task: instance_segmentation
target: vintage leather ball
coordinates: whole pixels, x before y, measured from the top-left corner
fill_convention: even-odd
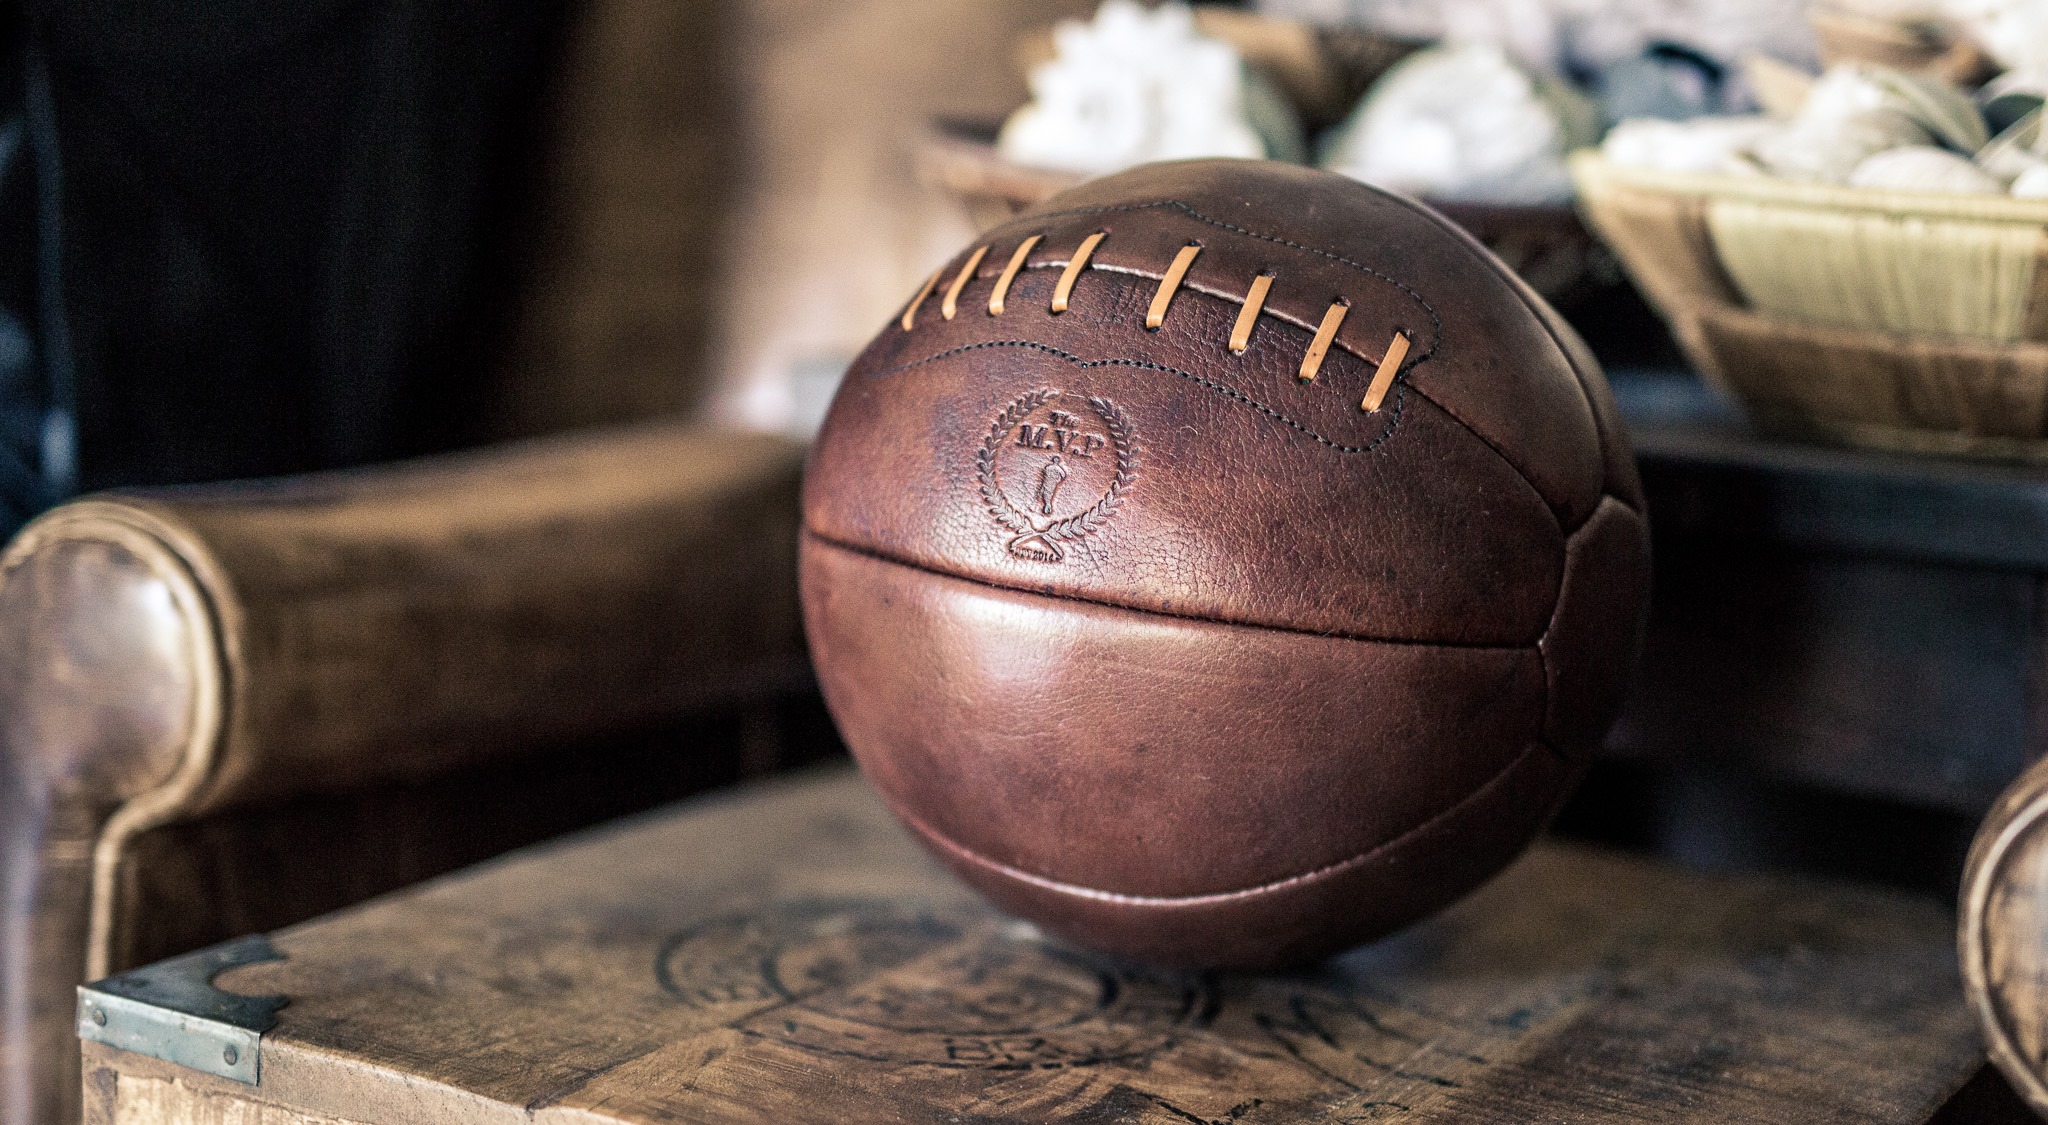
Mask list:
[[[1199,161],[1147,166],[1080,186],[992,231],[946,266],[850,368],[812,453],[803,494],[802,603],[825,698],[860,765],[903,821],[952,869],[1002,907],[1081,944],[1174,966],[1259,967],[1305,961],[1388,932],[1442,908],[1508,864],[1556,811],[1612,716],[1642,633],[1649,551],[1639,482],[1602,373],[1570,328],[1488,251],[1426,207],[1327,173],[1267,162]]]

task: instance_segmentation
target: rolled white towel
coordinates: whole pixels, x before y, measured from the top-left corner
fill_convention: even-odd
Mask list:
[[[2034,199],[2048,198],[2048,163],[2024,169],[2013,181],[2009,190],[2013,198]]]
[[[1171,2],[1149,11],[1128,0],[1106,0],[1092,22],[1065,21],[1054,30],[1055,56],[1030,75],[1032,101],[1012,114],[999,135],[998,150],[1017,163],[1101,175],[1149,161],[1206,157],[1302,159],[1299,128],[1277,93],[1245,64],[1234,47],[1196,32],[1188,6]]]
[[[1988,140],[1982,118],[1967,97],[1939,80],[1866,65],[1842,64],[1831,68],[1815,83],[1795,117],[1786,126],[1759,139],[1751,148],[1758,162],[1771,174],[1788,179],[1842,183],[1870,156],[1892,149],[1910,146],[1943,145],[1962,153],[1974,152]]]
[[[1763,115],[1697,117],[1682,121],[1647,118],[1629,119],[1616,124],[1602,143],[1602,155],[1614,164],[1679,172],[1713,173],[1730,171],[1734,162],[1778,125]]]
[[[1769,132],[1751,147],[1756,159],[1771,174],[1784,179],[1843,183],[1868,156],[1898,147],[1928,144],[1932,139],[1929,133],[1899,111],[1879,107],[1832,119],[1802,116],[1788,125]]]
[[[1323,160],[1324,167],[1386,188],[1442,200],[1522,204],[1563,202],[1572,198],[1572,185],[1563,160],[1568,149],[1589,138],[1590,108],[1583,99],[1520,68],[1496,43],[1466,42],[1418,52],[1382,76],[1348,122],[1339,126]]]
[[[1922,145],[1898,147],[1877,153],[1863,160],[1849,175],[1847,182],[1851,187],[1977,195],[2003,194],[2005,186],[1969,160],[1945,149]]]

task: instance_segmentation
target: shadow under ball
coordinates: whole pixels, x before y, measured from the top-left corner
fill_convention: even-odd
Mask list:
[[[1173,966],[1259,968],[1309,961],[1409,924],[1462,896],[1513,860],[1567,796],[1614,712],[1642,631],[1649,578],[1641,488],[1603,376],[1573,331],[1484,248],[1426,207],[1334,175],[1278,163],[1217,160],[1151,165],[1082,185],[992,231],[948,263],[851,366],[812,452],[804,489],[803,606],[822,690],[849,747],[903,822],[950,868],[1003,908],[1086,946]]]

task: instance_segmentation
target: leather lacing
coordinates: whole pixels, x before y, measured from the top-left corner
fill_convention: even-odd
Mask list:
[[[1202,250],[1200,242],[1190,242],[1178,251],[1162,277],[1147,312],[1146,329],[1159,330],[1188,271]],[[1305,352],[1297,374],[1300,383],[1314,382],[1351,304],[1341,296],[1329,305]],[[1379,411],[1412,344],[1407,332],[1395,331],[1360,403],[1361,412]],[[1262,272],[1253,279],[1226,344],[1231,355],[1244,355],[1262,312],[1274,275]],[[1053,316],[1067,311],[1074,286],[1108,232],[1098,231],[1086,237],[1067,261],[1056,284],[1049,308]],[[1019,243],[998,277],[987,306],[989,316],[1003,315],[1011,286],[1032,250],[1044,239],[1042,234],[1033,234]],[[957,316],[960,296],[990,249],[985,243],[971,253],[945,292],[941,304],[941,318],[951,321]],[[934,291],[944,274],[943,268],[929,276],[900,318],[900,327],[907,332],[914,328],[917,313]]]

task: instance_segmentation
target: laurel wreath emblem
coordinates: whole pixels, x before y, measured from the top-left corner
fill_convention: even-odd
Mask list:
[[[1098,529],[1116,513],[1137,477],[1138,452],[1132,425],[1120,407],[1105,397],[1093,396],[1085,400],[1103,422],[1116,454],[1116,467],[1107,491],[1096,503],[1081,513],[1040,526],[1005,497],[996,481],[996,456],[1013,429],[1038,408],[1061,396],[1059,389],[1039,388],[1013,401],[993,422],[988,436],[976,459],[981,492],[991,514],[1015,535],[1006,546],[1013,555],[1048,562],[1062,561],[1064,553],[1057,544],[1083,538]]]

